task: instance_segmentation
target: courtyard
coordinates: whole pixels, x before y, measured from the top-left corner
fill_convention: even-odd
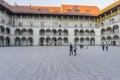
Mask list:
[[[40,46],[42,47],[36,46],[32,47],[26,46],[28,47],[0,47],[0,80],[120,80],[120,47],[112,46],[110,46],[108,51],[102,51],[102,50],[101,46],[89,46],[87,50],[85,46],[83,49],[80,49],[78,45],[77,50],[77,56],[70,56],[69,53],[69,46]]]

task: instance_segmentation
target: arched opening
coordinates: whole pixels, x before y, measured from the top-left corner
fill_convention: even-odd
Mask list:
[[[112,29],[113,28],[109,27],[105,30],[107,31],[107,35],[112,33]]]
[[[74,42],[75,44],[79,44],[79,38],[77,36],[74,40]]]
[[[4,26],[0,25],[0,33],[4,33],[5,29],[4,30]]]
[[[65,29],[62,31],[64,32],[64,36],[68,36],[68,31],[69,30]]]
[[[22,29],[21,33],[22,35],[26,35],[27,30],[26,29]]]
[[[20,29],[16,29],[15,31],[15,35],[20,35],[21,34]]]
[[[15,44],[16,46],[20,46],[21,44],[20,43],[20,39],[21,38],[17,37],[15,39]]]
[[[62,38],[60,36],[58,39],[58,45],[61,46],[62,44]]]
[[[118,35],[114,35],[113,38],[113,45],[120,45],[119,38],[119,36]]]
[[[79,35],[79,32],[76,28],[74,31],[74,35],[77,36]]]
[[[85,45],[90,45],[90,39],[89,38],[85,38]]]
[[[84,44],[84,38],[82,38],[84,37],[80,38],[80,44]]]
[[[46,35],[51,35],[51,30],[49,29],[46,30]]]
[[[51,45],[51,39],[52,38],[48,37],[46,39],[46,45]]]
[[[10,46],[10,38],[8,37],[6,37],[6,46]]]
[[[53,28],[52,32],[54,36],[57,35],[57,31],[54,29]]]
[[[58,35],[61,36],[62,34],[62,30],[60,28],[58,31]]]
[[[113,33],[119,33],[119,26],[118,25],[114,25],[113,28]]]
[[[10,29],[8,28],[6,28],[6,34],[10,34]]]
[[[44,36],[45,35],[45,31],[46,30],[42,29],[39,31],[39,35]]]
[[[29,35],[33,35],[33,30],[32,29],[28,29],[28,33]]]
[[[105,28],[101,29],[101,35],[105,35],[105,29],[103,29]]]
[[[112,43],[112,37],[111,36],[107,36],[107,42],[110,46]]]
[[[85,35],[88,36],[89,36],[89,30],[85,30]]]
[[[91,36],[95,36],[95,31],[93,30],[90,31]]]
[[[2,36],[0,36],[0,46],[4,46],[4,37]]]
[[[43,37],[42,36],[39,40],[39,45],[43,46],[44,44],[45,38]]]
[[[101,44],[106,44],[106,39],[107,38],[103,37],[101,39]]]
[[[33,45],[33,38],[31,37],[29,37],[27,41],[28,45],[31,46]]]
[[[64,37],[63,40],[65,45],[68,45],[69,41],[67,37]]]
[[[80,35],[83,35],[84,34],[84,30],[80,30]]]
[[[90,45],[95,45],[95,39],[93,38],[91,38],[90,43]]]
[[[21,40],[21,44],[22,46],[26,46],[27,45],[27,41],[25,37],[22,37]]]
[[[55,46],[57,46],[57,41],[56,37],[53,37],[52,40],[52,44]]]

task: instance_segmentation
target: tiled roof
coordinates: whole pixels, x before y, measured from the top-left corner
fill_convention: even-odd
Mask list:
[[[78,6],[72,5],[62,5],[61,7],[57,7],[49,6],[51,7],[47,6],[17,6],[19,5],[15,6],[12,6],[5,2],[6,1],[0,0],[0,4],[6,8],[10,10],[15,13],[36,13],[37,14],[42,13],[46,13],[53,14],[51,13],[64,14],[68,14],[79,15],[83,14],[81,15],[88,15],[95,16],[99,11],[99,9],[95,6],[80,6],[76,5]]]
[[[80,5],[82,6],[78,5],[62,5],[62,9],[63,13],[76,13],[87,14],[95,16],[97,15],[99,11],[98,7],[94,6],[84,6]]]
[[[10,5],[6,2],[4,0],[0,0],[0,5],[1,5],[10,10],[11,10],[11,5]]]
[[[73,15],[87,15],[96,16],[105,12],[111,9],[119,4],[120,4],[120,0],[119,0],[116,2],[112,4],[104,9],[100,11],[98,7],[94,6],[90,6],[76,5],[68,5],[64,4],[60,7],[46,6],[17,6],[19,5],[15,6],[12,6],[7,3],[3,0],[0,0],[0,5],[4,6],[6,8],[14,13],[31,13],[38,14],[42,13],[45,14],[43,13],[50,14],[65,14],[70,15],[68,14]]]

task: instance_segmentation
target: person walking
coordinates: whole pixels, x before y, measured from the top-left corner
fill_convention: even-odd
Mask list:
[[[76,51],[77,53],[77,47],[75,43],[74,45],[74,56],[78,55],[77,54]]]
[[[73,55],[73,46],[70,42],[69,49],[70,47],[70,51],[69,55]]]
[[[103,52],[105,47],[104,44],[102,44],[102,48]]]
[[[106,51],[108,51],[108,44],[106,42]]]

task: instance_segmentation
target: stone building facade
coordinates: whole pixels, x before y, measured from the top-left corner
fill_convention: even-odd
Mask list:
[[[100,10],[95,6],[89,6],[69,5],[63,5],[60,7],[54,7],[34,6],[23,6],[13,5],[15,6],[10,5],[6,2],[4,0],[0,0],[0,46],[49,46],[56,46],[69,45],[69,43],[77,44],[77,45],[81,44],[86,45],[99,45],[108,43],[110,45],[120,45],[120,27],[119,29],[120,23],[120,0],[119,0],[112,4],[102,10]]]

